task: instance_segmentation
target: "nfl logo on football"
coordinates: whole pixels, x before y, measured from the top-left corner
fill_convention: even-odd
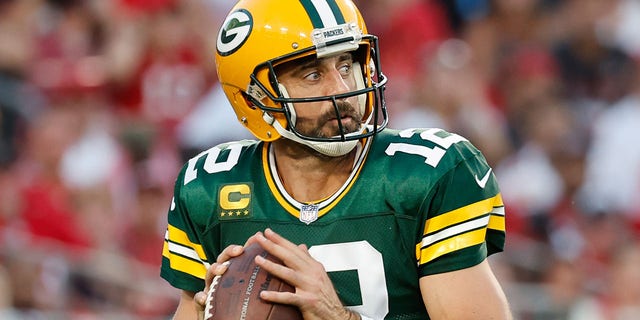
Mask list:
[[[318,206],[314,204],[307,204],[301,206],[299,220],[307,225],[317,220],[318,216]]]

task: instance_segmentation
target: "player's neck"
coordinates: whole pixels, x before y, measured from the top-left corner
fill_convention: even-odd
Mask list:
[[[340,188],[347,180],[352,170],[356,153],[355,149],[344,156],[336,157],[332,157],[321,154],[307,147],[294,142],[285,141],[280,140],[273,143],[273,150],[278,174],[287,192],[298,201],[306,203],[316,202],[330,196]]]

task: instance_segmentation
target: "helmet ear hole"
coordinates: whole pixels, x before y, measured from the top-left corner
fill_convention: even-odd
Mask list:
[[[248,95],[244,92],[240,92],[242,93],[243,100],[244,99],[247,106],[252,109],[255,110],[257,107],[253,101],[253,99]]]

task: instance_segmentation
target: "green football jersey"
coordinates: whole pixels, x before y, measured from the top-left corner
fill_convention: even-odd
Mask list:
[[[313,257],[324,265],[342,302],[351,309],[371,319],[428,319],[419,288],[419,277],[475,266],[491,254],[503,250],[505,238],[505,221],[503,204],[496,179],[482,154],[463,137],[437,129],[409,129],[401,131],[386,129],[375,136],[361,141],[351,175],[341,188],[330,197],[313,203],[301,203],[292,198],[283,187],[277,173],[270,143],[245,140],[216,146],[189,160],[178,175],[168,218],[161,275],[176,288],[192,291],[203,290],[206,270],[224,248],[231,244],[242,244],[252,235],[269,227],[293,242],[306,244]]]

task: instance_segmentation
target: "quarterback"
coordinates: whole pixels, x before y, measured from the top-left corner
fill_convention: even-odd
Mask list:
[[[497,181],[482,154],[464,137],[436,128],[409,128],[402,130],[389,129],[384,90],[387,80],[381,70],[377,37],[370,35],[356,6],[349,0],[240,0],[230,12],[217,35],[216,60],[220,83],[240,122],[258,139],[219,144],[189,160],[178,175],[169,211],[160,276],[182,291],[175,319],[196,319],[198,307],[202,308],[206,279],[225,271],[225,261],[241,253],[243,243],[256,242],[284,262],[280,265],[257,257],[258,265],[295,287],[295,293],[263,291],[260,297],[268,301],[295,305],[307,319],[511,319],[506,298],[487,261],[487,256],[503,250],[505,238],[505,213]]]

